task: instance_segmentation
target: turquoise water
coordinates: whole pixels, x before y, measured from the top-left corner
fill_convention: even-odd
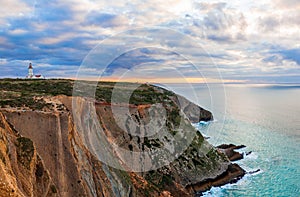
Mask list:
[[[212,111],[216,120],[207,126],[202,126],[199,128],[203,134],[210,137],[209,142],[215,145],[226,143],[243,144],[247,147],[239,151],[244,152],[252,151],[253,152],[242,160],[236,162],[249,172],[260,168],[260,172],[251,175],[248,174],[236,184],[229,184],[222,187],[213,188],[203,196],[222,196],[226,197],[233,196],[257,196],[300,197],[300,90],[300,86],[294,85],[225,85],[226,96],[211,95],[217,97],[212,99],[208,89],[202,85],[196,85],[193,92],[181,86],[172,87],[173,90],[195,101],[195,94],[199,99],[198,104]]]

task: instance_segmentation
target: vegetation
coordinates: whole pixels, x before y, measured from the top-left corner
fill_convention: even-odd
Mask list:
[[[23,94],[20,96],[28,96],[34,94],[35,96],[42,95],[52,95],[54,96],[62,94],[70,96],[72,95],[72,89],[73,81],[69,80],[29,80],[17,79],[13,80],[4,79],[0,80],[1,90],[19,93]]]
[[[16,147],[17,145],[17,158],[20,163],[26,168],[29,170],[30,170],[30,164],[32,160],[34,153],[34,149],[33,142],[28,138],[23,137],[19,137],[18,139],[17,137]]]
[[[28,107],[40,110],[46,107],[50,107],[42,100],[34,99],[41,96],[54,96],[61,95],[72,96],[73,92],[73,87],[76,81],[64,79],[34,80],[22,79],[0,79],[0,107],[10,106],[11,107]],[[84,92],[78,91],[74,93],[78,96],[93,97],[98,101],[111,102],[111,98],[114,88],[116,89],[121,88],[122,91],[117,91],[117,99],[126,103],[128,92],[131,93],[131,87],[136,87],[136,84],[123,82],[118,84],[115,88],[116,82],[99,82],[94,90],[95,86],[94,82],[82,81],[78,86],[82,85]],[[137,84],[140,86],[134,90],[129,99],[129,103],[134,105],[145,104],[152,104],[165,102],[167,100],[171,102],[168,96],[174,94],[167,91],[162,92],[156,90],[153,86],[146,84]],[[93,95],[86,95],[87,88],[91,88],[91,93],[96,93]]]
[[[68,80],[35,80],[13,79],[15,80],[9,79],[0,79],[0,107],[10,106],[11,107],[29,107],[33,109],[41,110],[45,107],[51,107],[41,99],[36,99],[36,97],[48,95],[54,96],[62,94],[67,95],[72,95],[72,81]]]
[[[146,174],[145,179],[150,182],[155,186],[160,189],[162,189],[166,187],[166,186],[170,186],[174,184],[173,182],[173,178],[170,174],[166,174],[159,171],[155,171],[154,170],[150,171]]]
[[[169,98],[164,94],[156,91],[155,90],[152,86],[145,84],[144,84],[134,91],[130,98],[130,103],[135,104],[149,104],[162,103],[165,99]]]
[[[22,97],[20,98],[10,99],[6,99],[0,100],[0,106],[3,107],[7,106],[14,107],[29,107],[33,109],[40,110],[41,110],[45,107],[49,107],[51,105],[46,103],[43,100],[39,99],[37,99],[37,100],[31,97]]]
[[[50,188],[52,192],[53,193],[57,193],[57,190],[55,185],[51,185]]]
[[[4,156],[2,152],[1,151],[0,149],[0,159],[5,165],[6,163],[6,161]]]
[[[145,136],[143,145],[147,146],[149,148],[153,148],[153,147],[157,148],[161,148],[163,146],[162,143],[158,138],[154,139],[149,139],[147,136],[146,138]]]
[[[174,104],[171,110],[169,111],[167,111],[167,125],[171,130],[172,126],[170,125],[173,125],[173,128],[177,128],[180,125],[182,116],[180,115],[180,111],[178,107]],[[172,131],[174,132],[171,134],[175,135],[176,133],[176,131]]]
[[[207,157],[213,160],[216,160],[219,156],[219,155],[215,149],[211,149],[206,155]]]

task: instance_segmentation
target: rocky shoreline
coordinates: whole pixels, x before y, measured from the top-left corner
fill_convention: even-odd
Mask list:
[[[240,160],[244,158],[243,154],[239,153],[240,152],[234,151],[242,148],[244,148],[247,146],[243,145],[226,144],[222,144],[222,145],[217,146],[218,150],[225,154],[229,159],[231,161],[236,161]]]
[[[227,170],[223,173],[217,177],[213,179],[207,179],[198,183],[191,185],[190,185],[186,187],[191,193],[195,193],[195,196],[202,196],[203,192],[210,190],[213,187],[219,187],[224,185],[229,184],[235,183],[243,177],[247,172],[237,164],[233,163],[229,165]],[[236,161],[240,160],[244,158],[243,154],[236,151],[235,150],[247,147],[245,145],[223,144],[216,147],[218,151],[219,151],[223,153],[228,157],[230,161]],[[251,152],[247,153],[245,154],[250,154]],[[255,171],[258,172],[259,170]]]
[[[167,90],[147,84],[141,85],[137,91],[132,96],[129,103],[120,103],[116,105],[109,103],[115,83],[103,82],[98,83],[95,95],[97,102],[94,106],[94,100],[89,97],[72,97],[72,92],[74,81],[68,80],[25,81],[19,80],[0,80],[0,91],[3,95],[0,104],[0,193],[14,194],[20,196],[147,196],[169,196],[178,197],[199,195],[213,186],[219,186],[235,182],[244,176],[246,172],[236,164],[232,164],[230,160],[236,160],[244,157],[233,150],[240,146],[228,145],[222,145],[218,148],[212,145],[195,129],[191,123],[214,120],[212,113],[191,102],[185,98]],[[142,131],[149,135],[155,128],[160,128],[160,121],[156,122],[150,128],[141,130],[134,124],[147,125],[152,116],[163,117],[159,110],[150,108],[157,103],[162,103],[166,113],[166,126],[163,131],[144,137],[138,136]],[[167,159],[168,155],[160,154],[158,149],[168,146],[171,152],[178,151],[174,148],[182,146],[182,140],[171,140],[176,136],[191,140],[190,144],[180,156],[166,166],[163,161]],[[107,144],[113,142],[119,147],[129,152],[144,152],[151,153],[151,157],[145,162],[132,154],[127,157],[113,150],[107,149]],[[113,160],[111,167],[101,161],[102,156],[97,153],[103,153]],[[102,128],[107,141],[101,141],[95,124]],[[124,96],[130,86],[127,82],[121,86],[120,97]],[[121,114],[121,121],[114,119],[114,113]],[[155,163],[149,165],[147,161],[152,159]],[[154,170],[144,171],[154,166]],[[20,101],[19,95],[24,95]],[[118,126],[117,121],[123,125]]]

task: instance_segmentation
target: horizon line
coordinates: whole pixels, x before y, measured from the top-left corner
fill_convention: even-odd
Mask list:
[[[238,81],[227,80],[218,82],[198,81],[200,82],[168,82],[150,81],[128,80],[124,80],[106,79],[102,79],[98,80],[85,78],[77,78],[69,77],[71,78],[65,77],[53,77],[42,79],[29,79],[17,77],[0,77],[0,80],[10,79],[10,80],[14,79],[21,80],[64,80],[62,79],[75,81],[78,80],[84,81],[111,82],[124,82],[128,83],[155,84],[227,84],[231,85],[229,84],[235,85],[233,84],[242,85],[252,85],[250,84],[256,85],[254,84],[261,85],[268,85],[283,84],[281,85],[287,84],[285,85],[292,84],[299,84],[300,86],[300,82],[252,82],[244,80]]]

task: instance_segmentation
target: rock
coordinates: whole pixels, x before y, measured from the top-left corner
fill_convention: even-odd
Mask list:
[[[173,94],[173,95],[169,97],[179,106],[183,112],[192,123],[198,123],[201,121],[212,121],[213,119],[213,114],[209,111],[205,109],[190,101],[184,97],[180,95]],[[154,87],[155,90],[162,93],[167,92],[169,91],[160,87]]]
[[[260,169],[259,169],[252,171],[246,173],[250,174],[254,174],[260,171]]]
[[[226,150],[225,152],[230,161],[237,161],[243,159],[243,154],[237,152],[232,150]]]
[[[239,180],[244,176],[246,172],[240,166],[236,164],[230,164],[227,170],[219,176],[214,179],[208,179],[203,181],[196,184],[190,185],[186,188],[189,190],[191,190],[193,191],[199,195],[201,195],[201,193],[206,191],[210,189],[211,187],[215,187],[222,186],[222,185],[235,183]]]
[[[159,197],[172,197],[171,193],[167,191],[163,191],[163,193],[162,191]]]
[[[227,144],[224,144],[217,146],[217,148],[222,149],[239,149],[247,147],[245,145],[241,145]]]
[[[240,149],[246,147],[245,145],[237,145],[239,146],[232,144],[223,144],[216,147],[228,157],[230,161],[237,161],[244,158],[243,154],[235,151],[233,150]]]

